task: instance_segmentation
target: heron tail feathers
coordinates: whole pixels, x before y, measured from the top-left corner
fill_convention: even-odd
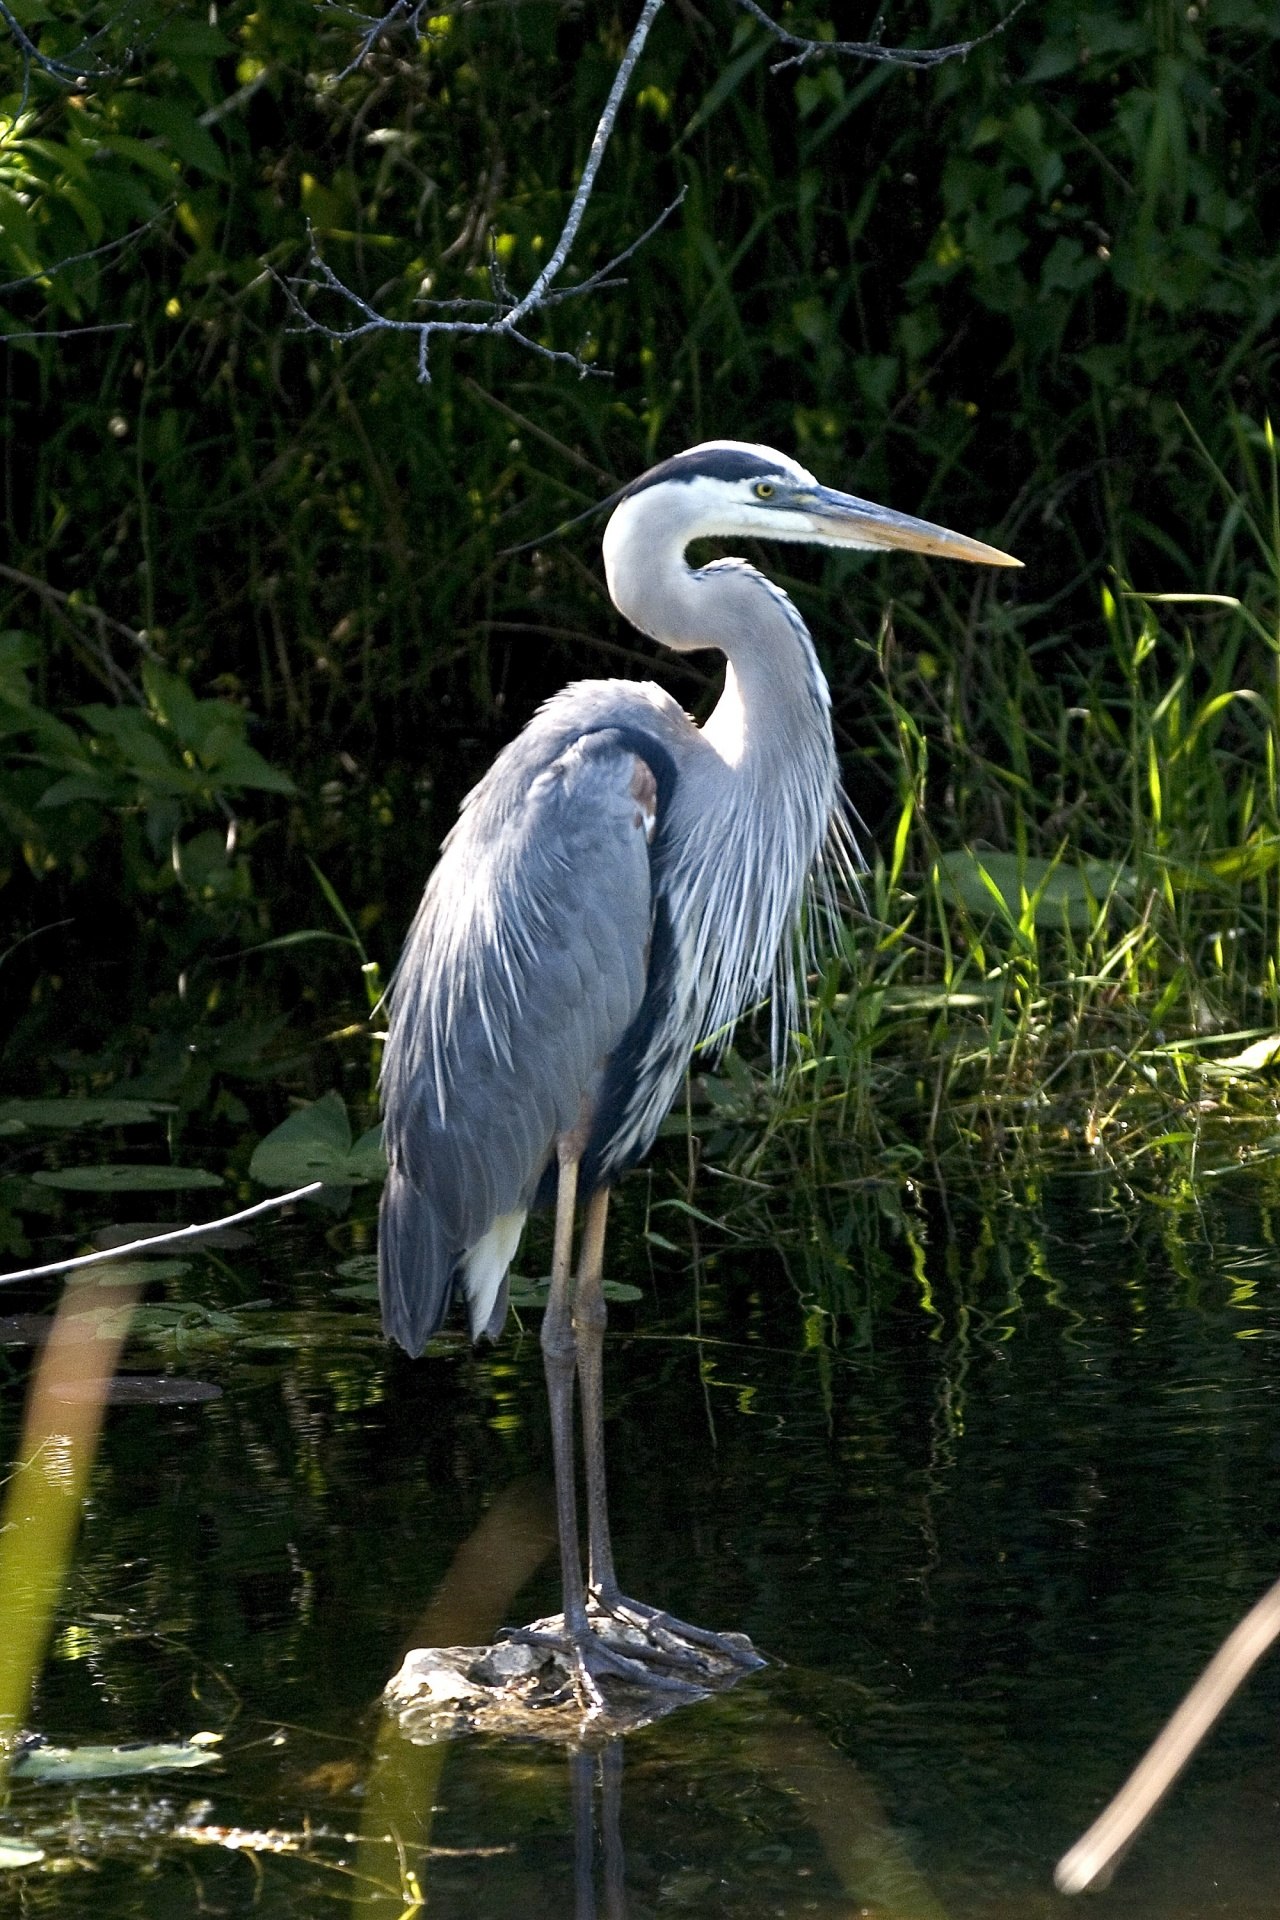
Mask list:
[[[527,1215],[524,1208],[499,1216],[473,1245],[460,1250],[423,1194],[394,1164],[389,1171],[381,1203],[379,1234],[379,1290],[384,1332],[416,1357],[443,1322],[457,1293],[465,1298],[472,1341],[498,1338],[505,1322],[508,1302],[508,1273]]]
[[[452,1299],[459,1255],[442,1231],[439,1222],[402,1171],[392,1165],[382,1195],[379,1229],[379,1289],[383,1329],[415,1358],[444,1321]]]

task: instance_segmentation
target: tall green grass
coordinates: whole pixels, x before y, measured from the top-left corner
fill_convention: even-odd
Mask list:
[[[977,1178],[1025,1178],[1049,1165],[1103,1168],[1143,1185],[1219,1170],[1280,1145],[1280,591],[1280,477],[1273,429],[1237,421],[1233,472],[1211,467],[1223,503],[1212,571],[1200,583],[1100,582],[1097,643],[1058,652],[1029,640],[1042,615],[978,603],[969,676],[953,664],[966,654],[916,627],[911,648],[898,643],[892,609],[884,616],[865,693],[881,763],[897,801],[869,854],[864,901],[852,904],[843,948],[813,985],[810,1026],[781,1088],[733,1063],[705,1083],[693,1127],[733,1230],[776,1240],[780,1221],[792,1220],[791,1245],[825,1274],[868,1270],[867,1236],[908,1234],[916,1190]]]

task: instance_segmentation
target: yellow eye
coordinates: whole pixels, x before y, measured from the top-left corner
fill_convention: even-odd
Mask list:
[[[760,481],[755,484],[753,491],[756,497],[762,500],[766,500],[772,497],[776,490],[773,484],[764,481]]]

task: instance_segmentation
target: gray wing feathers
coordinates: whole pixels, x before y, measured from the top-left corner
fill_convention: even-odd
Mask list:
[[[636,793],[653,784],[635,751],[607,729],[578,739],[541,765],[504,753],[471,796],[430,880],[393,984],[382,1084],[389,1173],[381,1207],[380,1264],[384,1325],[410,1352],[418,1352],[448,1311],[460,1261],[501,1216],[529,1208],[558,1136],[578,1126],[591,1105],[605,1063],[636,1014],[643,998],[651,922],[648,838],[653,825]]]

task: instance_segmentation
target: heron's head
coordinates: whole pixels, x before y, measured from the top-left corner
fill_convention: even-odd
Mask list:
[[[868,550],[894,548],[993,566],[1020,567],[1021,561],[976,539],[823,486],[797,462],[769,447],[729,440],[706,442],[656,465],[624,489],[604,534],[604,560],[612,591],[617,568],[635,563],[642,548],[649,565],[658,564],[675,543],[681,552],[694,539],[742,536]]]

